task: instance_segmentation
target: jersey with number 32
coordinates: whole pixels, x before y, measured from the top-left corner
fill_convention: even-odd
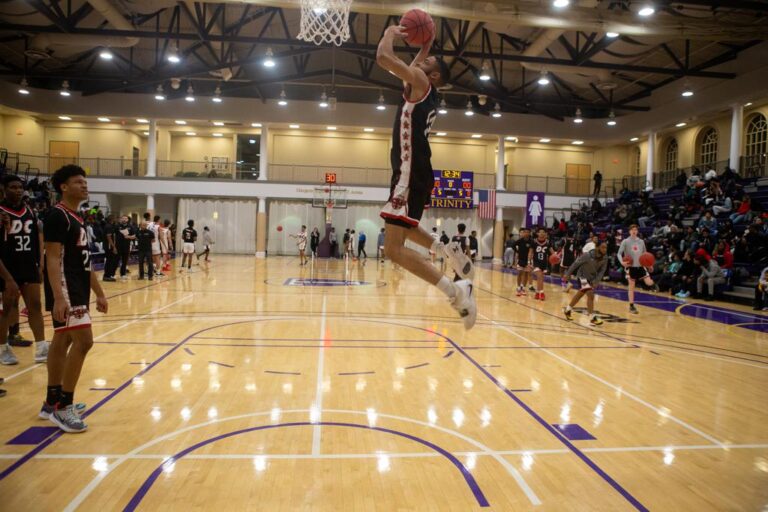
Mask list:
[[[36,215],[24,205],[20,210],[15,210],[6,203],[2,203],[0,207],[0,211],[8,216],[10,221],[5,231],[1,255],[3,263],[14,277],[34,278],[39,275],[40,250],[39,243],[39,229]]]

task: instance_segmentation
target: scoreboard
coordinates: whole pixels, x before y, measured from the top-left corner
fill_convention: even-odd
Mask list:
[[[473,171],[446,170],[433,170],[434,182],[431,198],[430,208],[448,208],[469,209],[473,209]]]

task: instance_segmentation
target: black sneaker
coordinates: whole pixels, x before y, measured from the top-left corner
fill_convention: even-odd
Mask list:
[[[632,314],[637,314],[639,313],[637,309],[634,304],[630,304],[629,307],[629,312]]]
[[[567,308],[563,308],[563,311],[566,319],[570,321],[573,321],[572,310],[566,307]]]
[[[103,280],[105,282],[116,282],[117,280],[113,277],[104,277]]]
[[[0,389],[0,397],[2,397],[6,395],[7,393],[7,391],[3,389]]]
[[[28,347],[32,345],[33,341],[23,339],[20,335],[15,335],[8,338],[7,341],[10,346],[17,347]]]

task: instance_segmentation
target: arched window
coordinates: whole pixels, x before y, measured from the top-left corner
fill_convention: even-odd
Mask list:
[[[768,123],[762,114],[757,114],[751,118],[746,129],[746,135],[745,156],[757,156],[765,154],[767,150],[768,132]]]
[[[717,161],[718,139],[718,131],[714,128],[707,128],[701,136],[699,150],[700,154],[699,163],[703,165],[709,165],[713,164]]]
[[[665,165],[664,170],[668,171],[673,170],[677,168],[678,154],[678,145],[677,140],[673,138],[669,142],[666,149],[665,158]]]
[[[636,147],[635,152],[635,157],[634,161],[635,169],[635,175],[640,175],[641,165],[641,152],[640,147]]]

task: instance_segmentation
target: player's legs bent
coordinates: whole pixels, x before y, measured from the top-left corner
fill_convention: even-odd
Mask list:
[[[407,228],[393,224],[387,224],[387,236],[385,240],[385,252],[392,261],[415,275],[435,286],[444,275],[433,266],[425,261],[418,252],[405,246],[406,239],[426,248],[430,248],[434,240],[422,227]]]

